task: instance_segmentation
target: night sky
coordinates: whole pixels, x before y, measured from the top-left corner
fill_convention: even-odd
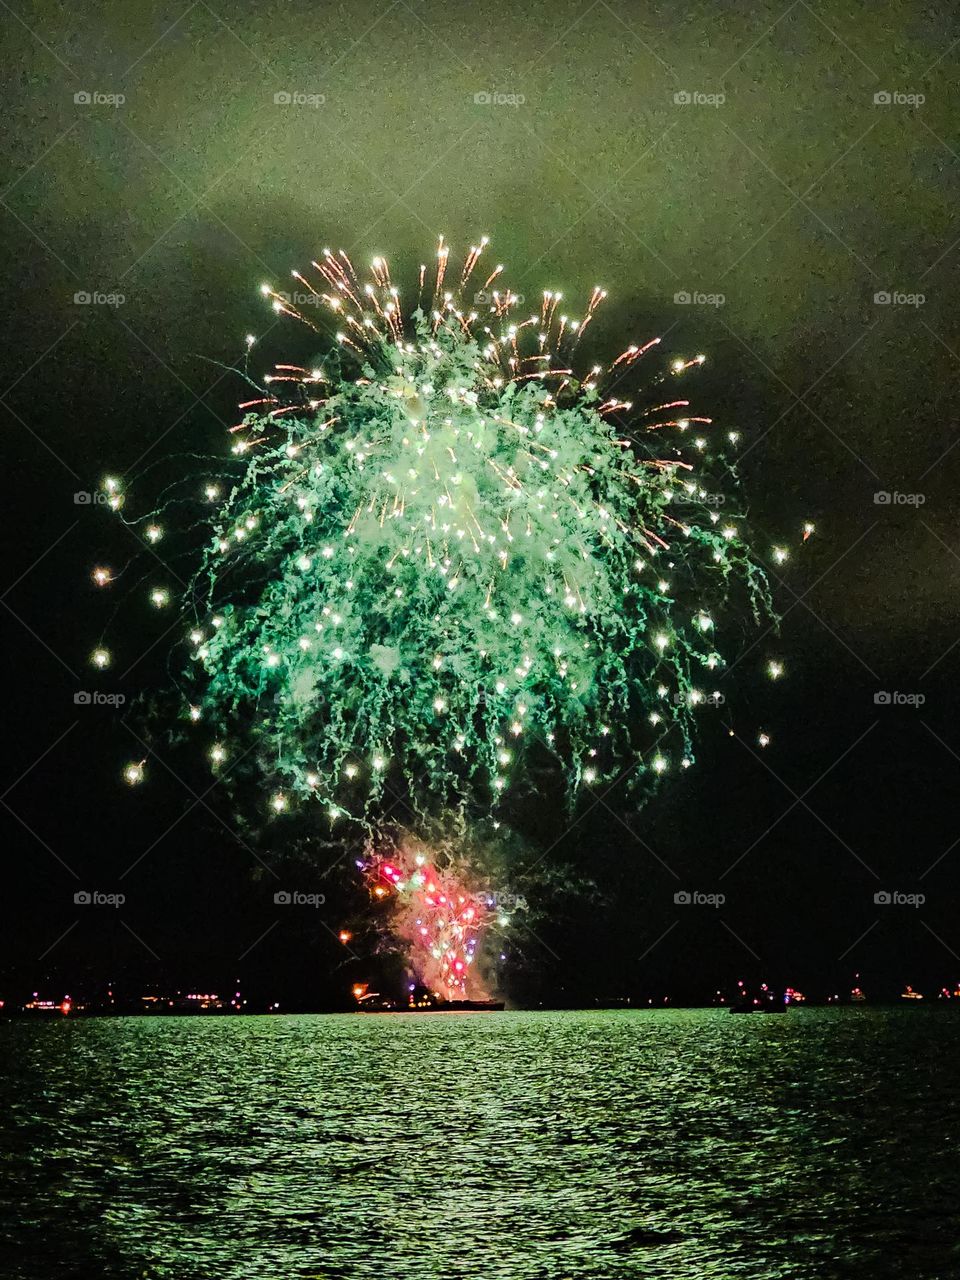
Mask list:
[[[510,980],[519,998],[549,1002],[707,993],[742,976],[791,983],[819,995],[848,987],[857,971],[869,992],[960,981],[960,740],[957,482],[958,263],[957,38],[949,6],[896,3],[633,3],[582,0],[472,5],[401,0],[343,5],[127,0],[63,5],[4,3],[9,73],[3,124],[3,418],[8,536],[2,583],[6,645],[1,985],[10,990],[122,981],[220,982],[238,975],[252,992],[331,1004],[373,969],[335,942],[339,908],[281,917],[272,896],[281,883],[319,889],[332,854],[290,865],[289,849],[242,839],[206,771],[174,751],[152,766],[150,787],[128,790],[118,776],[137,745],[116,709],[74,705],[76,691],[98,689],[134,699],[165,681],[165,648],[153,618],[124,632],[127,653],[107,680],[86,665],[113,605],[89,585],[92,565],[124,561],[123,532],[104,509],[74,500],[102,478],[169,457],[220,451],[242,387],[213,362],[233,363],[252,331],[264,363],[306,350],[293,322],[277,324],[257,291],[331,244],[363,260],[388,253],[395,278],[410,279],[442,234],[459,248],[486,232],[514,290],[586,298],[595,283],[611,290],[594,339],[611,353],[661,332],[667,351],[710,356],[694,388],[697,407],[745,436],[742,477],[761,544],[786,543],[794,553],[776,595],[783,626],[750,656],[782,655],[790,677],[775,686],[731,678],[727,701],[748,732],[726,736],[727,708],[705,721],[700,763],[638,813],[616,788],[588,800],[569,830],[545,806],[527,816],[531,834],[597,889],[565,897],[516,945]],[[122,910],[74,906],[77,889],[125,893]],[[725,894],[722,909],[675,905],[678,890]],[[875,904],[877,891],[925,895],[922,907]],[[322,104],[275,104],[276,94],[323,95]],[[722,305],[675,302],[679,293],[724,296]],[[123,295],[121,304],[74,302],[75,294]],[[475,102],[481,93],[522,97],[522,104]],[[879,692],[912,695],[904,705],[876,703]],[[765,753],[754,746],[757,723],[773,737]],[[801,549],[804,520],[817,534]]]

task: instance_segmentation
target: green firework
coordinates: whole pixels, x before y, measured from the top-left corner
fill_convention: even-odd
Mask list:
[[[692,416],[680,384],[704,357],[662,365],[656,341],[624,350],[608,365],[578,371],[577,348],[604,293],[596,289],[579,320],[559,313],[559,295],[546,293],[536,314],[520,314],[516,296],[490,288],[500,268],[466,301],[483,244],[470,250],[455,293],[444,289],[448,255],[441,242],[435,278],[406,318],[384,260],[375,259],[371,283],[362,286],[346,256],[325,252],[297,302],[268,288],[276,310],[307,320],[303,297],[333,309],[341,326],[336,345],[314,368],[278,365],[233,432],[240,477],[208,489],[211,536],[189,593],[189,711],[216,771],[255,762],[277,813],[315,799],[334,817],[377,819],[400,794],[418,810],[492,814],[530,784],[531,770],[552,769],[569,799],[625,771],[638,784],[691,762],[697,710],[717,701],[716,685],[744,628],[769,612],[766,577],[748,547],[729,455],[735,437],[718,439],[709,419]]]

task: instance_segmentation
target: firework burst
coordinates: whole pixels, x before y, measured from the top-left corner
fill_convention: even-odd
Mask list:
[[[441,238],[434,269],[420,268],[416,304],[408,316],[385,259],[375,258],[363,283],[345,253],[324,252],[308,273],[294,272],[295,296],[262,286],[274,309],[321,331],[294,299],[314,302],[337,318],[336,347],[311,368],[280,363],[244,403],[232,432],[232,469],[203,483],[200,497],[212,510],[202,566],[184,597],[189,692],[182,714],[195,724],[215,773],[252,747],[275,815],[309,799],[321,802],[331,816],[376,821],[389,787],[403,792],[418,811],[493,812],[524,785],[533,761],[554,767],[569,798],[627,767],[638,783],[692,762],[696,709],[718,698],[712,686],[725,669],[724,637],[735,643],[745,610],[756,618],[769,607],[765,574],[749,550],[734,502],[733,433],[719,438],[708,418],[693,413],[679,385],[704,357],[659,359],[659,338],[628,346],[607,364],[581,369],[577,350],[606,293],[595,287],[581,315],[568,316],[559,293],[546,291],[536,313],[522,312],[518,295],[498,285],[503,267],[479,270],[486,242],[473,246],[456,272]],[[123,486],[114,478],[105,483],[111,507],[124,513]],[[154,511],[139,522],[151,543],[164,535]],[[167,587],[153,587],[149,598],[157,609],[169,604]],[[104,666],[110,653],[98,648],[92,661]]]
[[[567,314],[559,292],[546,291],[534,312],[501,281],[503,267],[481,268],[486,237],[454,268],[442,237],[432,269],[421,265],[410,310],[381,257],[362,281],[345,253],[325,250],[306,272],[293,272],[296,294],[261,286],[273,309],[324,335],[323,352],[312,364],[282,363],[257,381],[250,371],[251,335],[244,375],[252,390],[230,432],[232,450],[216,474],[179,484],[162,509],[131,519],[122,480],[104,480],[105,502],[152,547],[166,539],[166,514],[198,503],[204,538],[199,568],[179,599],[181,715],[215,772],[238,791],[256,774],[270,818],[318,803],[330,819],[357,822],[367,852],[359,864],[375,898],[390,898],[394,933],[407,943],[427,984],[449,995],[468,991],[483,925],[504,914],[474,890],[476,868],[449,852],[439,863],[421,840],[386,838],[388,816],[397,802],[469,840],[483,818],[499,826],[512,804],[548,776],[572,806],[582,792],[624,777],[640,786],[693,762],[696,716],[725,700],[715,687],[748,628],[771,614],[766,574],[749,546],[733,464],[737,432],[722,433],[692,408],[681,387],[704,356],[662,358],[659,337],[628,345],[609,361],[588,366],[579,350],[606,292],[597,286],[578,315]],[[146,583],[148,604],[162,612],[178,605],[168,581]],[[95,586],[109,588],[120,575],[100,564],[91,570]],[[785,673],[779,654],[758,654],[771,680]],[[97,668],[111,666],[113,653],[103,641],[90,655]],[[147,759],[123,771],[130,785],[144,781]],[[773,546],[769,559],[779,568],[789,553]],[[337,329],[334,341],[318,318],[327,312]]]
[[[383,902],[390,908],[389,933],[403,945],[417,978],[434,993],[446,999],[486,996],[487,990],[476,969],[480,947],[491,924],[506,926],[510,917],[496,909],[496,898],[490,893],[471,892],[465,885],[463,872],[443,866],[426,844],[404,833],[385,853],[383,839],[357,865],[367,881],[374,902]]]

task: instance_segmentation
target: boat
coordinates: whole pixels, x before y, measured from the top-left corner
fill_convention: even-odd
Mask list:
[[[505,1002],[491,999],[450,999],[412,983],[405,1001],[369,989],[369,984],[357,983],[351,988],[359,1012],[392,1013],[446,1012],[499,1012],[505,1009]]]
[[[732,1014],[741,1014],[752,1013],[757,1011],[758,1001],[745,998],[730,1005],[728,1011]]]
[[[388,999],[367,999],[358,1004],[359,1012],[409,1014],[439,1012],[499,1012],[504,1010],[506,1002],[493,1000],[447,1000],[421,1001],[404,1004]]]
[[[426,1006],[408,1006],[397,1011],[410,1012],[436,1011],[445,1012],[496,1012],[503,1011],[505,1007],[505,1002],[493,1000],[454,1000],[440,1002]]]
[[[729,1005],[729,1013],[766,1013],[781,1014],[786,1012],[788,1001],[784,993],[776,992],[763,983],[759,996],[751,997],[741,985],[738,999]]]

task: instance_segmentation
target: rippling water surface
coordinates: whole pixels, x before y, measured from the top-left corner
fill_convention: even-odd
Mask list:
[[[94,1276],[269,1280],[478,1276],[488,1280],[787,1278],[960,1276],[960,1018],[951,1010],[794,1010],[783,1017],[732,1017],[719,1011],[518,1013],[450,1015],[78,1020],[0,1026],[0,1275],[16,1280]]]

